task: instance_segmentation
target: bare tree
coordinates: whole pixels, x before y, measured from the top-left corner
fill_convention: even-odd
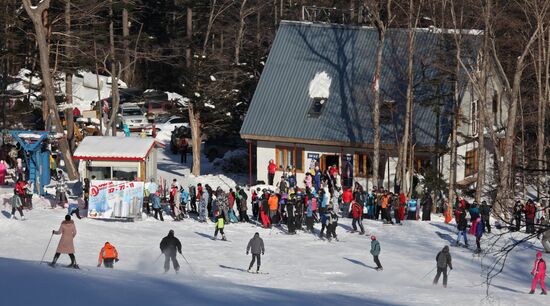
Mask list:
[[[379,89],[379,85],[382,71],[383,53],[385,44],[386,32],[392,19],[391,10],[392,0],[386,0],[386,7],[382,7],[379,1],[371,0],[365,0],[364,5],[369,14],[369,17],[378,31],[377,62],[376,67],[375,78],[373,86],[374,96],[373,110],[372,114],[373,118],[374,137],[373,156],[373,181],[375,186],[379,186],[380,147],[380,114],[381,94]]]
[[[41,71],[42,75],[43,91],[48,107],[49,117],[52,121],[52,130],[59,133],[63,133],[63,127],[60,120],[54,94],[54,86],[50,70],[49,55],[50,57],[49,46],[46,39],[47,33],[44,27],[43,16],[44,12],[49,8],[50,0],[42,0],[35,7],[30,0],[22,0],[23,5],[33,24],[35,29],[35,38],[38,46]],[[79,177],[77,169],[74,163],[66,137],[62,137],[59,141],[59,146],[62,152],[68,174],[70,179],[76,179]]]

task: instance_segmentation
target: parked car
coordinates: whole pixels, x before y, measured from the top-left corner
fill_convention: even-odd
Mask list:
[[[174,131],[174,129],[178,128],[181,126],[189,127],[189,125],[184,118],[176,116],[165,116],[163,117],[158,117],[155,121],[155,126],[156,132],[157,134],[162,131]],[[146,135],[148,136],[152,136],[153,127],[151,126],[150,128],[146,129]]]
[[[203,152],[210,162],[214,160],[214,159],[223,157],[226,152],[242,148],[246,148],[246,142],[237,134],[235,135],[229,134],[210,137],[205,141]]]
[[[121,121],[121,124],[127,124],[131,131],[138,131],[142,129],[147,128],[151,125],[148,121],[145,115],[140,107],[135,104],[128,104],[120,105],[120,112],[119,117]]]
[[[183,139],[187,139],[188,148],[189,150],[192,146],[191,139],[191,129],[187,126],[181,126],[173,130],[171,137],[170,145],[170,149],[173,154],[175,154],[181,151],[181,145],[183,141],[184,143]]]
[[[143,104],[143,108],[147,115],[150,120],[160,116],[172,113],[175,108],[174,104],[172,101],[150,100],[148,101],[147,101]]]

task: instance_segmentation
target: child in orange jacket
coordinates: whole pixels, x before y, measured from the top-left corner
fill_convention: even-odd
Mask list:
[[[115,247],[108,242],[106,242],[104,246],[101,250],[99,256],[98,264],[97,267],[100,267],[103,261],[104,267],[109,268],[113,268],[114,262],[118,262],[119,261],[118,257],[118,253]]]

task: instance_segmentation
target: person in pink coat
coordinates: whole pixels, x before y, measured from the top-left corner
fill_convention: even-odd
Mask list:
[[[0,160],[0,185],[5,185],[6,183],[7,166],[4,160]]]
[[[536,260],[534,266],[534,267],[531,273],[534,277],[534,278],[532,282],[531,290],[528,294],[534,294],[538,282],[539,282],[542,290],[541,294],[546,295],[547,293],[545,286],[544,280],[545,280],[546,269],[546,265],[544,260],[542,257],[542,252],[538,251],[536,256]]]
[[[72,221],[70,215],[66,215],[65,220],[61,223],[60,227],[58,231],[53,230],[51,234],[62,235],[60,240],[55,254],[52,263],[50,263],[50,266],[54,267],[61,253],[68,254],[71,260],[71,264],[66,267],[78,269],[79,268],[76,262],[74,254],[75,252],[73,240],[77,233],[74,221]]]

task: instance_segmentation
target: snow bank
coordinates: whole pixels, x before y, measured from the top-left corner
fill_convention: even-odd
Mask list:
[[[310,98],[329,98],[330,94],[330,88],[332,80],[330,76],[329,76],[327,72],[323,71],[316,74],[312,81],[310,82],[309,87],[309,94]]]

